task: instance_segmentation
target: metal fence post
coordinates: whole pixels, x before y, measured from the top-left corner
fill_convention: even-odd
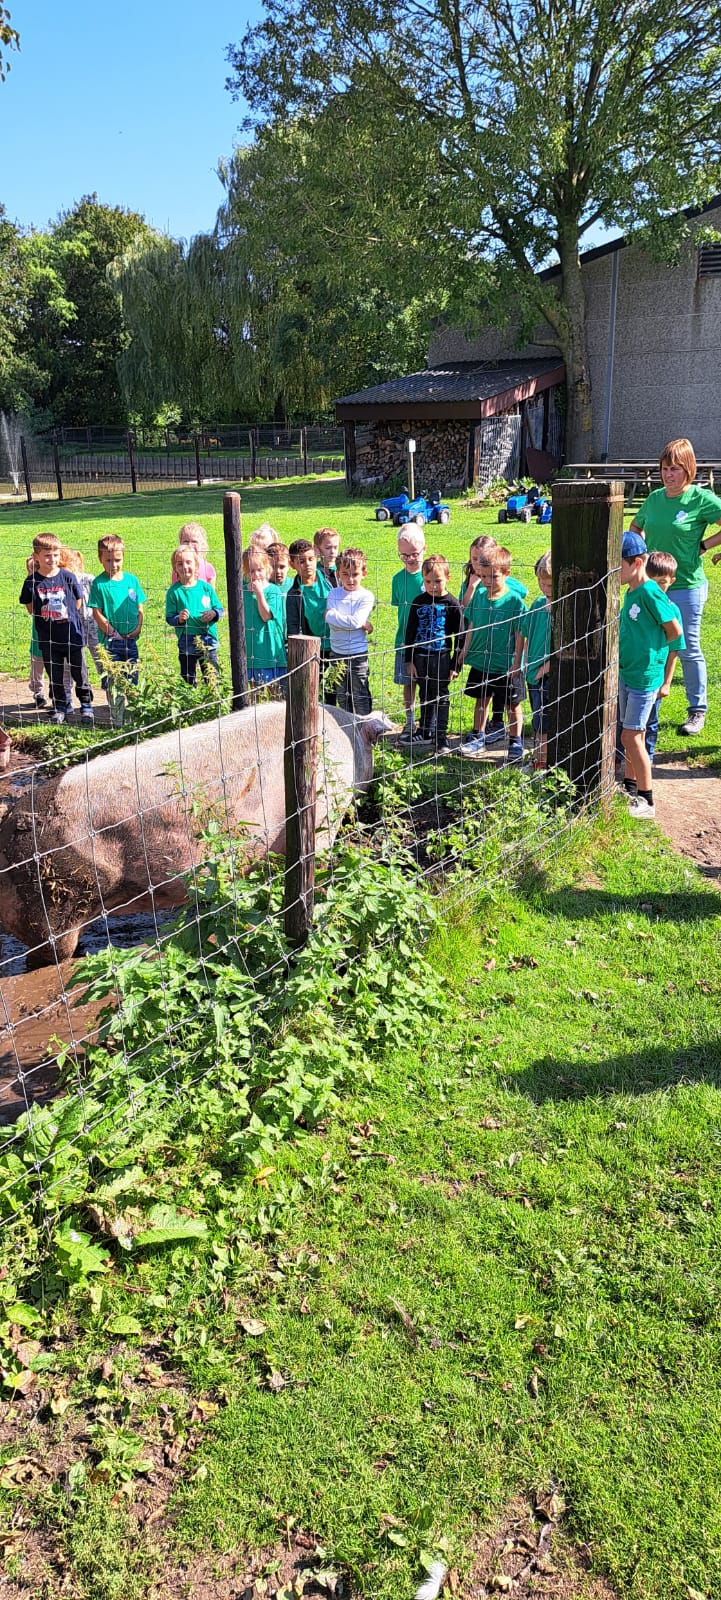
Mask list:
[[[57,435],[54,431],[52,438],[52,447],[54,467],[58,497],[59,502],[63,502],[63,488],[60,464],[59,452],[57,439]]]
[[[287,641],[287,662],[288,666],[284,764],[286,827],[286,861],[284,891],[284,930],[289,943],[297,947],[305,943],[312,927],[315,883],[316,805],[318,741],[320,646],[319,638],[292,634]]]
[[[27,501],[28,504],[32,504],[32,496],[31,483],[29,471],[27,451],[25,439],[21,435],[20,440],[20,446]]]
[[[303,476],[308,474],[308,450],[307,427],[304,426],[301,430],[301,447]]]
[[[549,695],[549,766],[561,765],[582,794],[600,791],[603,798],[612,795],[618,684],[618,628],[621,548],[623,529],[624,487],[621,480],[558,480],[552,491],[553,510],[552,523],[553,624]]]
[[[133,434],[128,430],[127,439],[127,448],[130,468],[131,488],[133,494],[137,493],[137,484],[134,445]]]
[[[200,445],[197,431],[194,435],[195,460],[196,470],[196,479],[198,488],[202,486],[200,459]]]
[[[223,495],[223,516],[231,671],[233,691],[232,702],[233,711],[244,709],[248,704],[248,687],[244,607],[242,581],[242,544],[240,498],[238,492],[228,491]]]

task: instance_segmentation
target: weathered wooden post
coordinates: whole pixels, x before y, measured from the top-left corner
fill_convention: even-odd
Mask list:
[[[250,474],[251,480],[255,478],[256,474],[256,442],[255,433],[252,428],[249,432],[250,460]]]
[[[290,635],[287,641],[287,663],[288,667],[284,766],[286,825],[286,863],[284,893],[284,930],[289,943],[297,947],[306,942],[312,925],[314,900],[316,828],[316,791],[318,740],[320,639],[301,635]]]
[[[223,518],[231,671],[233,692],[232,699],[232,711],[244,709],[248,704],[248,688],[245,625],[242,579],[242,546],[240,497],[237,492],[227,491],[223,497]]]
[[[21,435],[20,440],[20,447],[25,485],[27,503],[32,505],[32,493],[27,451],[25,439]]]
[[[621,547],[623,531],[624,489],[622,480],[581,480],[558,481],[553,487],[552,542],[553,607],[549,718],[549,766],[562,766],[582,794],[598,792],[606,802],[613,793],[614,761],[618,679],[618,629]]]
[[[63,488],[60,464],[59,451],[57,439],[57,435],[54,431],[52,438],[52,445],[54,469],[59,503],[63,501]]]
[[[302,471],[303,475],[308,475],[308,446],[307,427],[301,427],[300,441],[300,445],[302,460]]]

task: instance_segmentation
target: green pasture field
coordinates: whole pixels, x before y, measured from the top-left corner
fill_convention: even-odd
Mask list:
[[[0,509],[0,671],[25,679],[30,621],[17,604],[33,533],[47,528],[83,553],[87,571],[97,571],[97,538],[110,531],[120,533],[126,542],[126,567],[138,576],[148,596],[143,643],[163,656],[175,657],[175,642],[164,622],[164,594],[170,578],[169,559],[181,522],[191,519],[204,523],[210,543],[210,557],[219,572],[219,594],[224,601],[222,490],[189,488],[85,501]],[[260,521],[270,521],[286,544],[299,537],[311,538],[319,526],[337,527],[343,545],[353,544],[365,549],[368,561],[368,584],[379,601],[371,647],[371,682],[376,704],[397,715],[401,706],[401,692],[393,684],[393,644],[396,618],[390,606],[391,579],[400,566],[396,551],[396,529],[375,521],[372,500],[348,500],[342,480],[321,480],[256,485],[242,490],[242,517],[245,538]],[[538,592],[533,569],[535,560],[549,546],[550,529],[513,523],[500,530],[495,509],[477,510],[456,499],[449,527],[427,527],[427,550],[444,552],[451,564],[453,589],[457,593],[470,542],[481,532],[492,532],[507,542],[514,555],[513,573],[529,586],[529,602]],[[677,751],[702,764],[716,764],[721,737],[721,569],[706,562],[711,594],[705,615],[703,637],[709,668],[709,715],[702,739],[684,742],[677,734],[687,712],[679,667],[673,691],[662,712],[659,752]],[[470,704],[456,688],[450,730],[471,723]]]

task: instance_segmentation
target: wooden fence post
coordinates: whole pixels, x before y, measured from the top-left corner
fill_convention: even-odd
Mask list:
[[[307,427],[301,428],[301,436],[300,441],[302,460],[302,469],[303,475],[308,475],[308,450]]]
[[[20,447],[26,493],[27,504],[32,504],[32,494],[27,452],[25,439],[21,435],[20,440]]]
[[[256,443],[254,430],[252,428],[249,432],[250,460],[250,473],[251,481],[256,475]]]
[[[137,483],[135,459],[133,434],[128,430],[127,439],[127,448],[130,468],[131,490],[133,494],[137,493]]]
[[[286,827],[286,862],[284,892],[284,930],[289,943],[297,947],[306,942],[312,926],[315,882],[316,794],[318,741],[320,642],[318,638],[292,634],[287,641],[287,663],[288,667],[284,764]]]
[[[60,464],[59,452],[57,438],[57,434],[53,432],[52,443],[53,459],[58,497],[59,502],[63,502],[63,488]]]
[[[583,795],[599,791],[603,799],[610,799],[613,789],[618,680],[618,629],[621,547],[623,531],[624,487],[621,480],[558,480],[553,487],[552,535],[553,613],[549,700],[549,766],[561,765]]]
[[[196,471],[196,480],[198,488],[202,486],[200,459],[200,443],[197,431],[194,435],[195,465]]]
[[[242,581],[242,545],[240,499],[238,492],[226,491],[223,497],[223,516],[231,671],[233,692],[232,701],[233,712],[248,706],[248,687],[244,607]]]

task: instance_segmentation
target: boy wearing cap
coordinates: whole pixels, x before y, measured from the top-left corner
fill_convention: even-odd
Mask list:
[[[629,531],[622,538],[621,584],[628,586],[621,612],[619,638],[619,713],[622,724],[627,778],[636,782],[637,793],[630,798],[629,812],[637,820],[646,820],[654,818],[651,764],[645,746],[645,731],[649,716],[664,682],[670,644],[683,635],[676,608],[646,571],[647,548],[639,533]]]

